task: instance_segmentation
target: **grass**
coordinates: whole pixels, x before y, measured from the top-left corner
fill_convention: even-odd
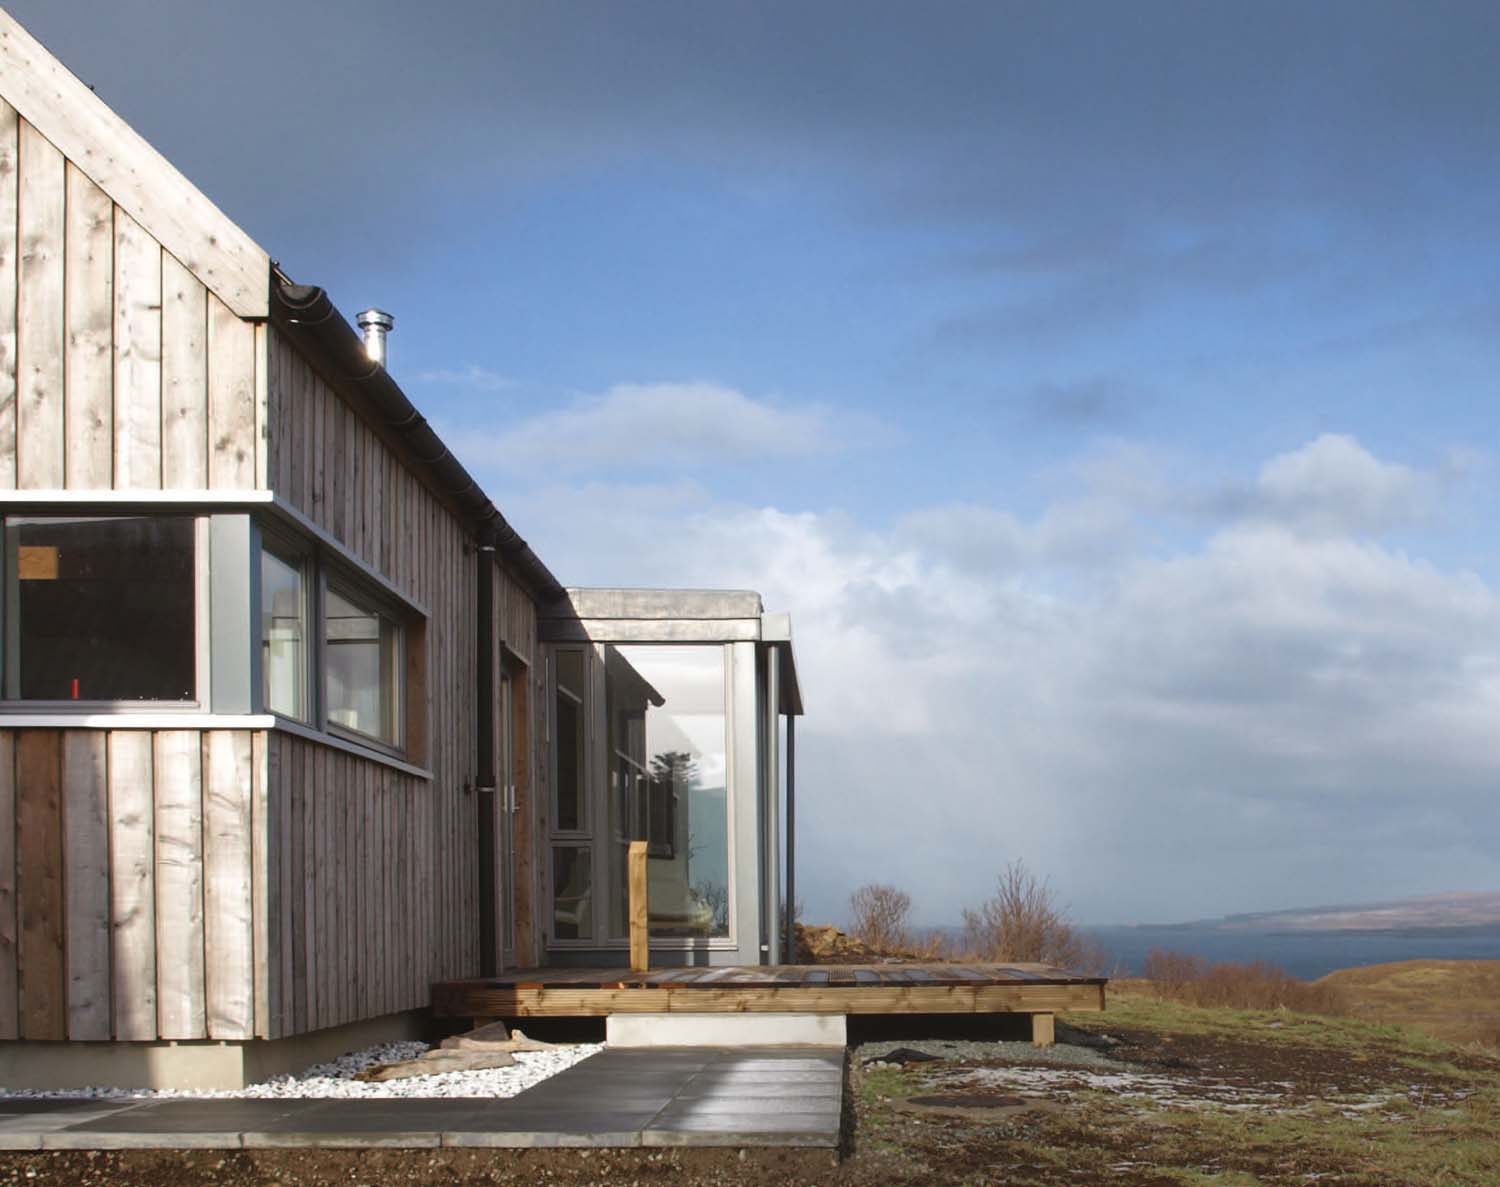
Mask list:
[[[938,1087],[951,1092],[964,1067],[927,1064],[860,1072],[855,1156],[844,1169],[853,1173],[865,1157],[877,1159],[881,1182],[1003,1183],[1036,1187],[1099,1182],[1128,1187],[1298,1187],[1310,1183],[1358,1187],[1494,1187],[1500,1180],[1500,1059],[1414,1030],[1357,1017],[1325,1017],[1286,1010],[1215,1009],[1159,1000],[1144,986],[1112,987],[1106,1014],[1068,1017],[1070,1026],[1119,1038],[1118,1054],[1142,1070],[1141,1084],[1172,1086],[1154,1095],[1090,1087],[1084,1070],[1076,1083],[1038,1089],[993,1089],[1027,1098],[1022,1108],[943,1113],[905,1103]],[[875,1178],[853,1174],[846,1181],[862,1184]]]

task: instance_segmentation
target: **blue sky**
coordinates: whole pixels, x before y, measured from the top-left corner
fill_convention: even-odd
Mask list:
[[[804,889],[810,914],[837,919],[853,886],[878,876],[907,886],[923,919],[946,922],[983,896],[1006,861],[1024,857],[1087,922],[1164,919],[1500,885],[1496,803],[1500,657],[1494,434],[1500,335],[1500,9],[1481,3],[1030,4],[716,3],[448,4],[10,0],[9,9],[302,281],[324,285],[348,314],[375,303],[397,314],[390,366],[552,568],[571,584],[748,585],[793,614],[810,711],[802,736]]]

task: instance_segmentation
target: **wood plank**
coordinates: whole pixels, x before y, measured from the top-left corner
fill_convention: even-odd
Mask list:
[[[161,348],[162,422],[162,477],[163,487],[199,489],[208,486],[208,426],[207,289],[174,256],[162,254],[162,344]]]
[[[16,426],[18,381],[16,347],[18,285],[17,280],[18,230],[18,143],[19,121],[14,108],[0,98],[0,489],[13,489],[16,485]],[[4,1038],[4,1023],[0,1020],[0,1038]]]
[[[291,939],[292,955],[292,995],[291,1034],[300,1034],[310,1029],[308,960],[311,919],[310,905],[313,897],[313,872],[305,865],[311,830],[311,803],[308,793],[311,748],[300,740],[278,732],[274,737],[284,752],[289,775],[291,796],[290,827],[291,879],[289,889],[292,911]]]
[[[206,1024],[202,735],[196,730],[161,731],[154,737],[155,799],[154,825],[155,859],[154,877],[157,978],[157,1033],[164,1039],[206,1039]]]
[[[117,489],[150,489],[162,486],[161,439],[162,252],[159,244],[125,212],[117,209],[115,221],[115,277],[114,482]]]
[[[300,809],[292,794],[291,769],[285,744],[286,735],[274,732],[267,738],[273,792],[279,797],[277,844],[279,848],[278,869],[280,916],[278,920],[282,994],[277,1025],[277,1038],[295,1033],[294,1021],[296,988],[294,974],[294,964],[297,947],[297,935],[294,919],[300,892],[296,887],[293,859],[293,832],[300,819]]]
[[[62,769],[66,915],[67,1037],[74,1040],[107,1041],[111,1032],[108,786],[106,734],[92,730],[68,730],[63,736]]]
[[[205,733],[204,859],[207,1026],[211,1039],[244,1039],[253,1037],[254,953],[253,914],[251,892],[251,743],[249,731],[216,730]]]
[[[294,871],[301,896],[298,929],[300,958],[294,962],[294,984],[298,990],[295,1023],[296,1034],[316,1028],[318,1015],[316,950],[318,887],[316,836],[315,751],[313,746],[300,742],[295,743],[296,751],[300,756],[301,780],[296,793],[301,825],[298,835],[294,840]]]
[[[442,1017],[602,1016],[610,1013],[671,1012],[787,1012],[861,1014],[916,1013],[1022,1013],[1102,1010],[1102,987],[1094,984],[985,986],[761,987],[696,988],[692,986],[609,989],[546,988],[487,986],[479,982],[439,983],[433,987],[433,1013]]]
[[[66,1036],[61,764],[61,731],[34,729],[19,732],[16,750],[18,941],[20,1036],[32,1040],[63,1040]]]
[[[632,971],[643,972],[649,968],[649,917],[647,883],[647,843],[643,841],[631,841],[628,847],[628,887],[630,954]]]
[[[210,295],[208,317],[209,453],[209,485],[214,488],[245,489],[255,486],[256,449],[255,333],[253,325],[242,320],[218,298]]]
[[[108,489],[112,484],[113,430],[113,201],[73,164],[66,164],[66,238],[64,255],[65,355],[65,475],[68,488]]]
[[[144,731],[111,731],[108,744],[111,848],[112,993],[114,1038],[121,1040],[149,1040],[157,1037],[154,865],[153,758],[151,733]]]
[[[280,892],[273,860],[276,848],[271,842],[275,834],[266,753],[266,732],[259,730],[251,733],[250,800],[251,897],[253,948],[253,1008],[254,1032],[257,1038],[273,1038],[273,1020],[280,1005],[279,978],[280,956],[279,937],[273,923],[279,915]]]
[[[266,489],[270,485],[269,441],[269,326],[262,322],[254,325],[255,387],[254,391],[255,411],[254,437],[255,445],[254,482],[258,489]]]
[[[1035,1013],[1031,1016],[1032,1034],[1032,1041],[1035,1046],[1042,1047],[1052,1047],[1055,1043],[1055,1016],[1051,1013]]]
[[[270,272],[268,255],[173,166],[29,34],[12,16],[0,9],[0,75],[5,81],[6,96],[18,111],[165,245],[242,317],[268,317]]]
[[[65,481],[65,429],[63,400],[58,397],[64,391],[66,184],[65,162],[62,154],[24,119],[19,124],[17,359],[17,482],[22,489],[61,488]]]
[[[19,1038],[19,1003],[18,992],[16,892],[16,852],[15,731],[3,730],[0,734],[0,1041]]]

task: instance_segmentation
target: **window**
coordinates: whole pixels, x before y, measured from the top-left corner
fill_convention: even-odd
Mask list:
[[[648,842],[648,895],[650,934],[660,939],[728,936],[730,850],[727,786],[727,744],[724,651],[723,646],[607,646],[605,669],[609,698],[621,721],[614,758],[629,761],[635,839]],[[628,873],[621,859],[610,870],[614,902],[620,906],[611,916],[612,934],[625,935],[625,906],[628,902]]]
[[[587,828],[585,788],[584,654],[581,648],[558,649],[555,654],[555,710],[554,714],[556,771],[556,795],[554,829],[559,832],[579,832]]]
[[[592,934],[592,882],[589,848],[578,845],[556,845],[552,850],[553,894],[553,938],[561,940],[589,939]]]
[[[298,720],[308,720],[308,659],[306,643],[307,606],[303,562],[264,547],[261,556],[261,576],[260,629],[264,706],[270,710]]]
[[[399,678],[402,630],[396,619],[353,591],[329,585],[324,607],[325,682],[326,712],[329,726],[354,732],[398,748],[402,742]]]
[[[189,702],[197,700],[197,580],[194,518],[186,516],[8,518],[5,522],[6,629],[5,696],[16,701]]]

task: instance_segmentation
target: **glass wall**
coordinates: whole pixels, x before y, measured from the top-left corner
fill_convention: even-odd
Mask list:
[[[725,654],[723,646],[629,646],[604,647],[609,762],[607,851],[610,939],[628,937],[628,845],[633,839],[648,843],[648,891],[651,936],[658,938],[704,938],[728,936],[730,848],[726,734]]]
[[[194,701],[196,697],[196,595],[195,520],[187,516],[11,518],[5,520],[5,552],[7,640],[5,696],[10,699],[50,701]]]

